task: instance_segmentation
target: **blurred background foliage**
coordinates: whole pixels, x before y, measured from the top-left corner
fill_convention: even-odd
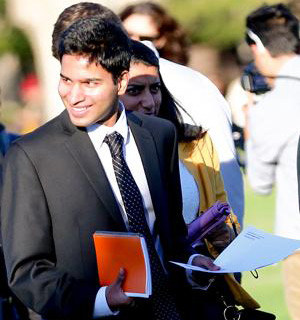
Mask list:
[[[245,22],[245,18],[249,12],[266,2],[261,0],[219,0],[215,1],[211,0],[164,0],[163,3],[166,7],[178,20],[185,28],[192,43],[203,43],[223,51],[236,46],[243,38]],[[0,0],[0,56],[6,52],[17,54],[20,59],[23,68],[32,69],[32,62],[33,60],[31,47],[29,42],[22,31],[12,26],[5,13],[5,4],[7,0]],[[268,0],[268,4],[279,2],[274,0]],[[286,0],[280,2],[288,2]]]
[[[287,3],[287,1],[278,1],[271,0],[267,1],[257,0],[180,0],[166,0],[164,3],[168,9],[178,20],[185,28],[188,33],[189,37],[193,43],[204,43],[220,50],[226,50],[235,46],[243,39],[245,30],[245,18],[252,10],[265,3],[271,4],[280,2]]]
[[[225,51],[238,45],[243,38],[245,26],[245,18],[249,12],[266,2],[261,0],[219,0],[215,1],[211,0],[163,0],[162,3],[178,20],[185,28],[192,43],[202,43],[221,51]],[[7,0],[0,0],[0,56],[7,52],[15,54],[20,58],[21,66],[25,73],[33,69],[33,55],[30,44],[28,40],[22,31],[12,26],[5,13],[5,5]],[[275,0],[268,0],[268,4],[279,2]],[[280,1],[286,3],[287,0]]]
[[[33,70],[33,54],[30,43],[29,43],[28,39],[23,32],[19,29],[13,26],[8,19],[6,13],[6,0],[0,0],[0,56],[8,52],[16,55],[19,59],[21,67],[23,73],[27,73]]]

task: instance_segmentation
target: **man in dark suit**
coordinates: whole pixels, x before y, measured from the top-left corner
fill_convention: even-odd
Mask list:
[[[60,39],[59,54],[61,65],[61,77],[59,85],[59,93],[66,108],[63,113],[32,133],[18,140],[9,151],[4,164],[2,206],[1,214],[3,245],[7,269],[9,285],[21,301],[47,319],[88,319],[115,315],[115,319],[158,319],[152,312],[153,299],[139,300],[127,297],[121,289],[126,274],[121,270],[115,282],[107,287],[99,287],[97,268],[92,236],[95,231],[131,231],[130,217],[119,185],[114,173],[112,158],[106,137],[116,133],[124,139],[123,150],[127,164],[139,190],[146,222],[157,254],[171,277],[169,260],[186,261],[212,269],[218,269],[207,257],[193,256],[194,252],[185,242],[186,230],[181,213],[181,196],[178,167],[177,144],[174,126],[165,120],[133,113],[126,115],[118,98],[127,88],[130,51],[127,37],[118,25],[95,18],[79,20],[66,30]],[[179,319],[184,317],[173,318],[167,311],[160,319]],[[177,282],[184,282],[184,274],[178,271]]]

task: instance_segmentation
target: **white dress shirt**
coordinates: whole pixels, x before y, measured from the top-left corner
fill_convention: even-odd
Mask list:
[[[128,126],[124,107],[120,104],[121,113],[116,123],[113,127],[108,127],[104,125],[95,124],[87,128],[87,132],[100,159],[115,196],[127,228],[128,226],[128,220],[124,205],[114,172],[111,155],[108,145],[103,142],[105,136],[116,131],[124,137],[123,151],[126,162],[137,184],[142,196],[145,210],[145,214],[151,233],[153,232],[155,221],[155,215],[147,181],[140,156],[133,136]],[[94,309],[94,318],[103,317],[115,314],[110,309],[107,303],[105,295],[106,287],[101,287],[97,294]],[[159,240],[157,237],[156,246],[161,254],[161,249],[159,245]]]
[[[117,122],[113,127],[108,127],[103,125],[95,124],[87,128],[88,133],[91,140],[100,159],[113,191],[121,210],[125,224],[128,226],[128,221],[124,205],[114,172],[111,155],[108,145],[103,142],[105,136],[116,131],[121,134],[124,140],[123,149],[124,156],[127,164],[141,193],[143,200],[144,208],[146,208],[146,218],[150,228],[151,234],[153,231],[155,216],[153,206],[147,181],[141,159],[133,136],[127,124],[127,121],[123,105],[122,110]]]

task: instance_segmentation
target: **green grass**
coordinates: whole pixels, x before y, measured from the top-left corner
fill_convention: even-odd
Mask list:
[[[278,320],[291,320],[288,314],[287,308],[285,303],[282,282],[281,267],[281,263],[276,265],[263,268],[258,270],[259,279],[255,279],[250,272],[244,272],[242,280],[243,287],[261,304],[261,310],[275,314]],[[244,225],[252,225],[267,232],[273,232],[275,205],[275,192],[268,196],[263,196],[255,194],[250,188],[245,178],[245,201],[246,205]]]

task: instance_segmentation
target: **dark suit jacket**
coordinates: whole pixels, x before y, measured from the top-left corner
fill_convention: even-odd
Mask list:
[[[101,163],[85,130],[77,128],[70,122],[67,112],[63,113],[34,132],[18,140],[9,150],[4,167],[4,180],[2,202],[2,227],[3,245],[7,268],[9,285],[15,293],[26,305],[49,319],[91,319],[96,294],[99,288],[96,262],[92,236],[95,230],[126,231],[125,226],[111,188]],[[178,168],[177,146],[175,130],[172,124],[162,119],[131,113],[128,117],[128,122],[137,144],[140,153],[154,206],[158,229],[166,261],[171,259],[185,261],[192,252],[184,240],[186,229],[181,213],[181,195]]]

